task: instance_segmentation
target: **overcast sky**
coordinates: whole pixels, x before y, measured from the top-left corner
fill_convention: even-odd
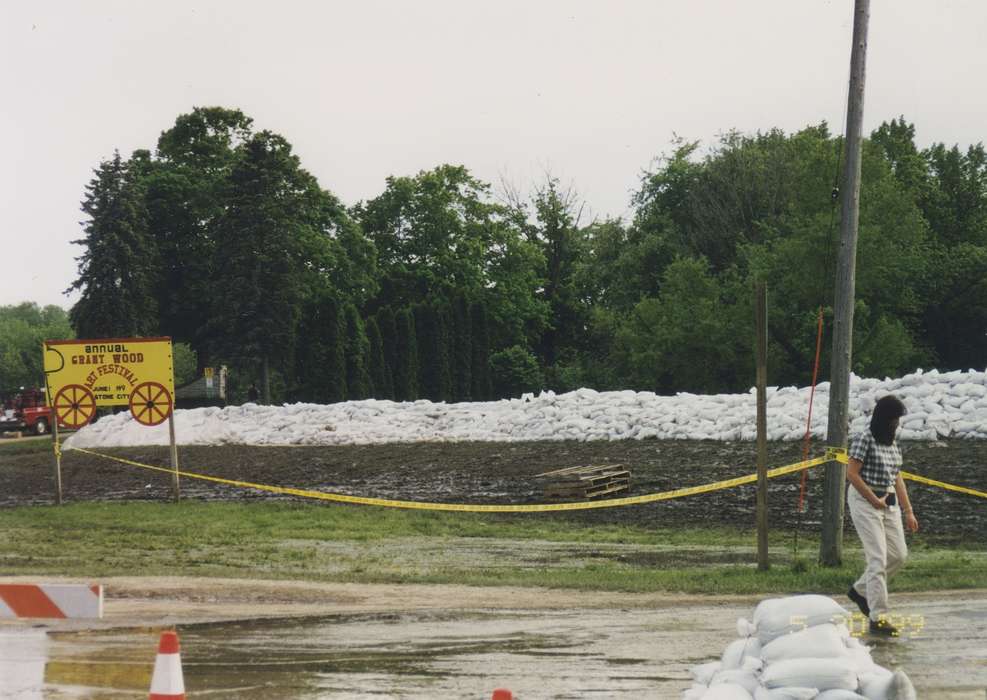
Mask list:
[[[76,298],[61,295],[76,277],[81,199],[94,168],[117,148],[125,158],[138,148],[154,149],[158,135],[195,106],[238,107],[255,120],[255,128],[279,132],[292,143],[304,166],[348,205],[381,193],[388,175],[410,175],[443,163],[460,163],[493,185],[505,177],[525,191],[548,171],[576,188],[595,216],[625,216],[642,171],[667,149],[674,134],[708,143],[725,130],[797,129],[826,119],[836,133],[842,132],[852,26],[853,0],[724,0],[474,1],[469,0],[258,2],[144,2],[3,2],[0,14],[0,126],[6,146],[0,158],[0,229],[2,233],[0,305],[31,301],[69,306]],[[987,3],[982,0],[872,0],[864,130],[902,114],[915,125],[920,146],[937,140],[964,146],[987,139],[987,49]]]

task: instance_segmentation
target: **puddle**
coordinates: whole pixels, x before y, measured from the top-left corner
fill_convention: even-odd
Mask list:
[[[659,609],[532,611],[509,610],[368,614],[179,626],[185,682],[190,698],[244,699],[401,697],[406,698],[488,698],[495,687],[511,688],[519,698],[677,698],[689,684],[688,668],[716,657],[731,640],[735,618],[750,615],[749,605],[701,605]],[[143,697],[148,690],[159,630],[146,628],[71,632],[7,625],[0,627],[0,697],[23,699],[89,699]],[[983,698],[987,682],[987,598],[936,600],[932,597],[909,599],[906,612],[915,620],[909,638],[881,642],[874,647],[874,659],[886,667],[903,667],[924,698]]]

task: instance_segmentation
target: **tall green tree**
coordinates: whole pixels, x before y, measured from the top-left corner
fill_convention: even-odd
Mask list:
[[[345,351],[346,361],[347,395],[349,400],[360,400],[368,398],[372,395],[373,388],[368,368],[368,361],[370,353],[370,345],[362,318],[354,304],[349,303],[344,306],[343,312],[346,328],[346,338]]]
[[[252,120],[239,110],[219,107],[195,107],[192,112],[179,115],[172,127],[160,134],[154,159],[147,153],[142,160],[142,176],[146,190],[145,200],[149,216],[149,233],[160,255],[160,272],[156,291],[160,312],[160,332],[192,344],[199,352],[199,363],[208,364],[210,319],[213,299],[213,274],[217,260],[217,227],[227,210],[230,181],[234,166],[243,154],[243,146],[252,136]]]
[[[383,360],[391,377],[391,395],[386,398],[396,398],[398,365],[398,333],[394,310],[390,307],[383,307],[377,312],[375,319],[380,332]]]
[[[479,401],[485,401],[492,399],[492,388],[490,370],[490,337],[488,325],[486,307],[482,302],[474,302],[470,308],[470,313],[472,332],[471,394],[473,399]]]
[[[703,158],[698,157],[699,143],[677,142],[672,157],[661,161],[661,167],[645,176],[636,197],[636,226],[664,231],[673,249],[681,255],[705,257],[715,273],[725,270],[735,263],[744,245],[759,245],[787,235],[792,216],[809,217],[828,212],[837,149],[824,122],[789,136],[777,128],[751,135],[733,131],[724,134]]]
[[[451,331],[451,348],[452,396],[455,401],[470,401],[472,394],[473,333],[470,305],[465,296],[460,293],[455,295],[451,309],[452,326]]]
[[[312,283],[311,270],[320,267],[319,233],[313,223],[321,192],[309,174],[302,170],[288,142],[282,137],[266,131],[253,136],[241,146],[242,153],[231,173],[227,208],[217,224],[215,255],[213,263],[211,325],[214,347],[221,356],[241,361],[255,361],[261,368],[263,401],[270,402],[269,370],[273,367],[283,371],[294,355],[296,326]]]
[[[377,250],[381,289],[370,304],[371,311],[384,306],[398,307],[437,300],[451,301],[455,293],[462,292],[470,298],[487,300],[497,342],[526,342],[529,337],[537,338],[548,319],[548,306],[534,295],[540,281],[541,253],[526,240],[505,206],[492,201],[489,185],[476,179],[462,166],[443,165],[412,177],[389,177],[383,194],[355,207],[355,215]]]
[[[366,328],[369,345],[369,366],[370,382],[373,388],[372,397],[382,399],[393,399],[394,393],[393,380],[391,370],[386,361],[382,336],[377,321],[373,316],[366,320]]]
[[[345,352],[346,328],[340,303],[333,294],[326,292],[312,298],[306,303],[297,332],[297,350],[295,354],[295,383],[297,388],[295,393],[297,400],[321,403],[331,403],[347,400],[346,356]]]
[[[982,144],[971,145],[964,154],[957,145],[948,147],[938,142],[924,152],[930,171],[931,184],[924,199],[920,204],[928,222],[938,241],[948,245],[971,243],[978,245],[987,245],[987,153]]]
[[[544,273],[538,294],[549,310],[549,319],[537,341],[537,348],[543,364],[548,367],[555,366],[563,353],[580,349],[588,308],[577,287],[576,271],[586,258],[588,251],[585,234],[579,227],[582,206],[573,188],[562,189],[557,178],[548,175],[544,184],[537,188],[532,198],[533,216],[529,217],[527,204],[515,201],[515,214],[529,241],[539,249],[545,261]]]
[[[417,331],[415,321],[415,315],[411,307],[404,307],[398,311],[395,317],[396,333],[396,361],[394,365],[395,399],[399,401],[416,401],[419,397],[419,357],[417,341]]]
[[[322,370],[324,379],[320,385],[322,389],[321,399],[330,403],[343,401],[348,398],[346,344],[346,326],[342,306],[334,296],[327,296],[321,301],[322,311],[322,337],[325,349],[325,358]]]
[[[634,227],[655,226],[682,258],[707,259],[707,275],[717,282],[722,292],[746,304],[750,284],[757,276],[767,280],[771,299],[769,324],[772,376],[780,383],[803,383],[811,377],[817,309],[831,306],[839,218],[830,193],[840,147],[824,124],[787,135],[777,130],[752,135],[728,134],[703,158],[697,156],[695,143],[682,146],[658,171],[645,178]],[[925,277],[929,248],[928,230],[914,199],[916,193],[899,178],[886,152],[893,147],[900,163],[908,162],[907,130],[895,128],[884,135],[884,142],[866,142],[863,149],[860,224],[857,260],[857,298],[863,306],[855,324],[854,371],[860,374],[905,372],[930,358],[920,339],[922,300],[919,287]],[[713,321],[737,324],[731,332],[749,338],[749,315],[712,316]],[[642,309],[657,313],[665,290],[659,286],[659,293],[642,301]],[[715,376],[689,378],[693,385],[713,386]],[[661,307],[667,313],[670,300]],[[829,345],[824,344],[824,363]]]
[[[929,197],[931,183],[929,169],[925,158],[915,144],[915,127],[902,116],[889,122],[884,122],[870,134],[870,140],[881,149],[896,179],[909,194],[914,203],[921,203]]]
[[[452,387],[449,351],[450,342],[446,308],[442,303],[420,304],[413,307],[419,363],[419,393],[421,397],[437,402],[452,400]]]
[[[158,327],[157,308],[155,297],[159,259],[156,250],[148,236],[148,215],[144,202],[144,188],[131,163],[123,161],[117,151],[112,159],[101,163],[87,187],[82,209],[86,216],[83,238],[72,242],[85,248],[78,260],[78,276],[69,289],[81,291],[81,296],[70,312],[70,321],[80,337],[128,337],[154,334]]]

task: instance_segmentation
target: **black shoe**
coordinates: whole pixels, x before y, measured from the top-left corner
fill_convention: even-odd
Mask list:
[[[852,585],[847,593],[848,598],[855,603],[863,615],[869,619],[870,611],[867,599],[858,593]]]
[[[869,624],[869,632],[873,635],[895,637],[899,636],[899,630],[884,618],[875,621],[871,620]]]

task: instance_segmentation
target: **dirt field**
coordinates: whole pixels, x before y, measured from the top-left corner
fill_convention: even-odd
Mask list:
[[[643,495],[752,473],[755,463],[755,444],[684,441],[595,442],[461,443],[430,443],[321,447],[182,447],[179,451],[182,470],[252,482],[374,497],[424,501],[523,504],[544,502],[535,474],[564,467],[595,464],[622,464],[632,472],[632,489],[625,495]],[[700,496],[639,506],[576,512],[562,516],[588,522],[675,526],[751,524],[754,505],[753,485]],[[170,495],[170,476],[67,450],[63,459],[63,485],[65,501],[168,499]],[[987,491],[987,441],[954,441],[930,443],[902,443],[906,470],[939,480]],[[984,500],[911,483],[910,492],[924,532],[946,540],[986,539]],[[0,459],[0,506],[53,503],[53,461],[50,453],[4,455]],[[795,475],[771,481],[770,504],[772,522],[787,526],[794,523],[800,478]],[[253,500],[284,497],[184,478],[181,489],[184,498]],[[820,520],[823,466],[810,472],[807,509],[802,521],[809,529]],[[108,453],[159,466],[169,465],[167,448],[145,447],[104,450]],[[797,443],[769,444],[769,467],[799,461],[802,447]]]

